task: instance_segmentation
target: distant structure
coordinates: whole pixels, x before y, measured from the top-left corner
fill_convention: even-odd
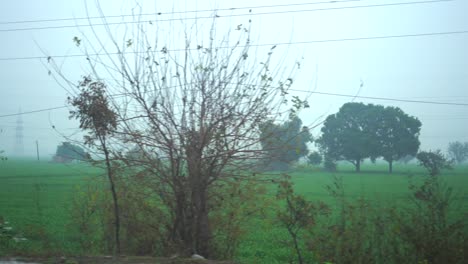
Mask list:
[[[23,122],[21,113],[21,109],[20,108],[19,113],[16,123],[16,131],[15,142],[14,151],[15,155],[20,156],[24,155],[23,133]]]

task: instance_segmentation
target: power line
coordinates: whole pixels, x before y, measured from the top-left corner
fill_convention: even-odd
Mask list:
[[[464,106],[468,106],[468,104],[460,103],[441,102],[433,101],[410,100],[406,99],[402,99],[382,97],[359,96],[347,94],[332,93],[312,91],[303,90],[295,89],[289,89],[290,91],[303,92],[315,94],[334,96],[343,97],[356,98],[376,100],[395,101],[399,102],[414,103],[441,105]],[[34,110],[26,112],[11,114],[4,115],[0,115],[0,118],[29,114],[54,110],[58,109],[67,108],[67,106],[60,106],[56,107],[42,109]]]
[[[350,0],[332,1],[328,1],[314,2],[298,3],[284,4],[270,5],[252,6],[236,7],[216,9],[206,9],[196,10],[182,11],[160,12],[145,13],[139,14],[109,15],[100,16],[82,17],[74,18],[70,17],[66,18],[46,19],[29,20],[11,21],[0,22],[0,25],[14,24],[35,23],[51,22],[66,21],[89,20],[93,19],[116,18],[157,15],[159,16],[166,15],[182,14],[195,13],[214,12],[223,11],[232,11],[248,9],[275,8],[279,7],[302,6],[308,5],[329,4],[335,4],[351,2],[358,2],[363,0]]]
[[[310,9],[306,10],[302,9],[298,10],[276,11],[272,12],[267,12],[253,13],[249,9],[249,13],[241,14],[235,14],[220,16],[221,15],[207,16],[198,17],[182,18],[177,18],[165,19],[157,20],[157,22],[167,22],[172,21],[191,20],[208,19],[219,18],[234,17],[268,15],[278,14],[295,13],[310,12],[323,11],[338,10],[379,7],[398,6],[406,5],[427,4],[454,1],[452,0],[428,0],[424,1],[391,3],[383,4],[362,5],[356,6],[334,7],[326,8]],[[137,20],[139,21],[123,21],[119,22],[99,23],[92,24],[94,23],[71,25],[51,26],[39,27],[28,27],[24,28],[2,29],[0,31],[1,32],[26,31],[35,30],[61,29],[66,28],[86,27],[101,26],[117,25],[126,24],[137,24],[145,22],[152,22],[151,20],[145,21]]]
[[[287,42],[276,43],[254,44],[249,44],[250,47],[278,46],[291,45],[297,45],[314,44],[321,43],[338,42],[357,41],[368,40],[391,39],[405,38],[418,37],[437,36],[452,35],[467,34],[468,30],[462,30],[458,31],[438,32],[420,33],[396,35],[375,36],[367,37],[345,38],[335,39],[313,40],[309,41]],[[36,56],[16,57],[12,57],[0,58],[0,61],[31,60],[38,59],[66,58],[99,56],[105,55],[136,54],[144,54],[148,52],[144,51],[139,52],[135,51],[132,51],[130,52],[121,52],[123,53],[115,52],[104,53],[82,54],[61,55],[45,56]],[[186,51],[186,49],[174,49],[170,50],[165,51],[167,52],[175,52]],[[222,46],[217,49],[225,49],[234,48],[234,46]],[[198,48],[189,49],[187,50],[193,51],[198,50]],[[242,48],[246,46],[236,46],[239,48]]]
[[[56,107],[49,108],[34,110],[20,113],[12,114],[0,115],[0,118],[7,117],[22,115],[35,113],[48,111],[53,110],[65,108],[67,108],[67,106],[60,106]]]
[[[417,103],[426,104],[443,105],[462,106],[468,106],[468,104],[464,103],[439,102],[435,101],[410,100],[408,99],[389,98],[385,97],[378,97],[364,96],[345,94],[331,93],[325,92],[309,91],[305,90],[289,89],[291,91],[304,92],[314,94],[325,95],[342,97],[355,98],[367,99],[376,100],[395,101],[398,102]]]

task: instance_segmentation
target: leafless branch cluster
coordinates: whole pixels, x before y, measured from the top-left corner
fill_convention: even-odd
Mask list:
[[[105,128],[113,131],[105,146],[111,151],[112,160],[133,168],[138,178],[147,180],[150,188],[157,194],[170,213],[171,218],[167,239],[180,247],[184,254],[198,253],[209,257],[212,235],[209,216],[212,210],[216,183],[224,181],[241,180],[251,176],[252,167],[262,156],[259,134],[259,126],[262,122],[279,118],[286,110],[285,106],[294,71],[287,72],[272,64],[273,46],[263,57],[250,49],[251,39],[249,26],[241,25],[221,37],[217,34],[217,21],[215,15],[211,27],[206,34],[206,39],[199,41],[204,31],[195,24],[185,31],[179,42],[181,47],[174,49],[164,44],[163,35],[159,33],[155,24],[142,21],[126,28],[122,34],[114,33],[109,26],[102,31],[92,27],[92,35],[84,34],[73,41],[86,54],[102,54],[87,57],[88,71],[84,80],[103,88],[110,107],[117,115],[117,125]],[[60,65],[51,58],[49,64],[58,80],[66,85],[73,99],[82,96],[80,85],[66,77]]]

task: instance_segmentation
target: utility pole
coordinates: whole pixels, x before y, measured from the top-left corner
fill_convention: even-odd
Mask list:
[[[21,109],[20,109],[16,124],[16,128],[15,145],[15,155],[20,156],[21,156],[24,154],[23,135],[23,122],[21,113]]]
[[[38,140],[36,140],[36,147],[37,159],[39,162],[40,158],[39,151]]]

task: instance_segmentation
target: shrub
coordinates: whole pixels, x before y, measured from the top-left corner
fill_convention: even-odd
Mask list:
[[[284,175],[282,180],[279,183],[279,187],[277,195],[277,199],[286,201],[285,208],[277,213],[277,219],[282,227],[286,229],[291,239],[290,243],[291,249],[293,247],[299,264],[308,263],[303,256],[301,244],[302,238],[302,233],[311,228],[316,224],[317,217],[321,215],[329,215],[329,210],[328,206],[321,202],[317,203],[313,203],[305,199],[302,195],[298,195],[294,193],[293,187],[290,176]]]
[[[431,176],[434,176],[439,174],[442,169],[452,169],[452,161],[450,161],[442,154],[440,150],[436,150],[438,151],[424,151],[420,152],[417,154],[417,158],[419,162],[419,165],[425,167],[428,171]]]
[[[239,246],[243,239],[247,234],[247,229],[252,219],[264,218],[267,211],[271,206],[272,201],[266,197],[266,187],[254,180],[239,181],[231,180],[226,182],[215,187],[217,191],[212,195],[216,195],[214,210],[210,217],[214,237],[213,242],[214,253],[211,255],[217,259],[232,259],[236,254]]]
[[[451,211],[455,205],[455,201],[452,188],[443,183],[438,177],[427,177],[422,184],[418,185],[411,184],[410,187],[412,194],[411,202],[403,212],[399,214],[395,214],[394,217],[398,223],[398,234],[405,244],[409,245],[411,254],[408,254],[407,259],[413,263],[464,263],[468,256],[468,241],[466,238],[466,233],[468,214],[464,213],[462,217],[458,219],[450,216]]]

